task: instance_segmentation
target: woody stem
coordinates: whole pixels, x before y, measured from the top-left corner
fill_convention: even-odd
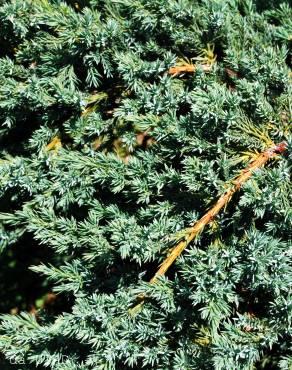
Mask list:
[[[160,276],[164,276],[167,271],[174,262],[181,254],[184,250],[197,235],[202,232],[206,225],[208,225],[220,211],[230,200],[235,192],[239,190],[244,183],[250,178],[255,170],[265,165],[266,162],[273,157],[285,151],[287,146],[285,142],[279,144],[272,147],[257,155],[256,159],[233,180],[233,184],[217,201],[214,206],[209,209],[191,228],[187,229],[188,233],[186,239],[180,242],[173,248],[168,256],[162,263],[157,271],[150,281],[150,284],[155,284]],[[134,312],[141,307],[146,297],[145,295],[140,295],[139,298],[140,303],[130,310]]]

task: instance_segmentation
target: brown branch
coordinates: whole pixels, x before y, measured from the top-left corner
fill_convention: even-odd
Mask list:
[[[168,74],[173,75],[175,75],[183,73],[193,73],[198,69],[198,66],[191,64],[186,64],[188,65],[170,67],[168,71]],[[212,65],[207,64],[203,64],[199,66],[204,72],[210,72],[212,68]]]
[[[263,166],[264,166],[267,161],[278,154],[280,154],[286,150],[287,146],[287,142],[281,142],[281,143],[270,148],[263,152],[258,154],[254,161],[246,168],[233,180],[233,184],[217,201],[214,206],[210,208],[208,212],[191,227],[186,229],[187,237],[176,245],[171,251],[167,258],[165,259],[156,273],[150,281],[150,284],[156,284],[159,277],[164,276],[167,271],[174,262],[195,237],[215,218],[220,211],[230,200],[235,192],[239,190],[244,183],[251,177],[254,171]],[[131,314],[137,313],[142,306],[146,297],[143,293],[138,298],[140,302],[130,310]]]
[[[168,74],[173,75],[178,75],[184,73],[193,73],[199,68],[203,70],[203,71],[207,73],[211,71],[212,69],[212,64],[202,64],[198,65],[190,64],[186,64],[184,65],[180,65],[174,66],[169,68],[168,73]],[[239,77],[238,72],[234,71],[233,70],[229,68],[225,68],[225,71],[228,76],[232,78],[237,78]]]

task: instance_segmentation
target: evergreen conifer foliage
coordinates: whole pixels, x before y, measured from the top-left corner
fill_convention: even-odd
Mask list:
[[[121,0],[107,1],[12,0],[0,2],[0,82],[0,222],[0,247],[2,251],[12,247],[24,235],[51,249],[57,257],[55,264],[41,263],[30,268],[49,282],[56,293],[73,298],[70,311],[52,315],[42,311],[37,314],[1,315],[0,348],[7,361],[20,370],[33,369],[71,370],[183,369],[247,370],[255,368],[290,369],[292,365],[291,344],[291,130],[291,60],[292,10],[288,2],[251,0]],[[232,183],[233,179],[261,152],[283,141],[287,142],[287,149],[253,172],[252,176],[206,229],[192,241],[167,272],[152,285],[149,281],[172,247],[186,237],[186,231]],[[140,295],[147,296],[140,312],[133,316],[131,311]]]

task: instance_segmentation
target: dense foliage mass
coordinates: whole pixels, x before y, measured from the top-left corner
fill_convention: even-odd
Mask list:
[[[52,264],[45,257],[30,269],[46,280],[61,297],[71,298],[72,305],[58,314],[42,310],[37,314],[3,315],[1,320],[0,347],[8,365],[21,370],[45,369],[60,370],[113,370],[142,369],[205,370],[291,369],[291,263],[291,185],[290,181],[291,151],[291,71],[292,10],[287,2],[276,0],[92,0],[62,2],[58,0],[0,0],[0,15],[0,202],[0,247],[3,255],[25,240],[39,256],[42,248],[50,249],[54,256]],[[255,173],[219,216],[189,247],[157,284],[147,283],[172,246],[185,235],[182,231],[199,218],[257,152],[284,140],[289,144],[286,152]],[[193,63],[199,66],[194,73],[171,75],[167,71],[173,66]],[[140,292],[148,295],[143,307],[135,316],[129,312]],[[2,272],[1,288],[5,291],[5,276]]]

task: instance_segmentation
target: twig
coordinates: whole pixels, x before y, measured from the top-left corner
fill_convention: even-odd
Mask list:
[[[218,199],[214,206],[210,208],[208,212],[190,228],[186,229],[187,237],[176,245],[172,250],[166,259],[165,259],[156,273],[150,281],[150,284],[156,284],[159,277],[164,276],[167,271],[174,262],[195,237],[215,218],[220,211],[230,200],[235,192],[239,190],[244,183],[251,177],[254,171],[263,166],[264,166],[267,161],[278,154],[283,153],[287,147],[287,142],[281,142],[279,145],[275,145],[261,153],[259,153],[249,166],[243,170],[241,172],[233,181],[233,185]],[[139,303],[129,310],[132,315],[139,312],[146,298],[145,293],[138,296]]]
[[[199,66],[191,64],[186,64],[188,65],[170,67],[168,71],[168,74],[173,75],[177,75],[183,73],[193,73],[199,68],[200,68],[205,72],[210,72],[212,68],[212,65],[208,64],[203,64]]]

